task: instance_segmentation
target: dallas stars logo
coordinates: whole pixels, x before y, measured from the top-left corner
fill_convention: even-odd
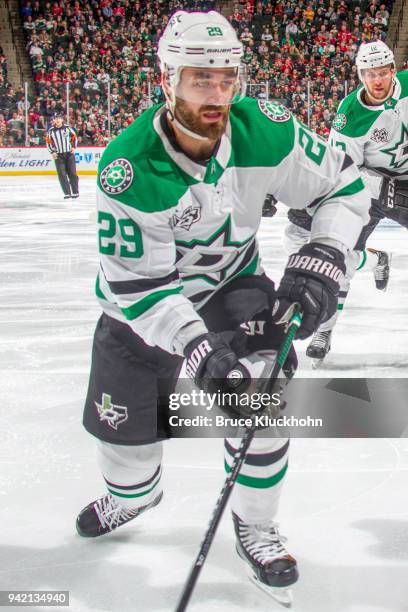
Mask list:
[[[120,166],[116,166],[111,169],[106,176],[106,180],[108,184],[114,187],[120,184],[124,181],[126,175],[125,174],[124,169]]]
[[[402,123],[401,132],[401,136],[399,141],[392,147],[385,149],[380,151],[391,156],[390,166],[394,168],[399,168],[406,164],[408,160],[408,130],[406,126]]]
[[[335,130],[340,131],[346,126],[347,122],[347,118],[345,114],[341,113],[340,113],[338,114],[337,114],[333,121],[332,126]]]
[[[100,178],[101,185],[104,191],[110,194],[115,195],[123,192],[129,188],[133,179],[133,169],[129,161],[124,158],[119,158],[107,165],[101,173]]]
[[[194,239],[190,241],[184,241],[176,240],[177,258],[177,268],[182,271],[184,281],[190,281],[198,279],[202,279],[214,286],[225,280],[228,270],[235,264],[234,275],[240,271],[252,261],[256,251],[253,235],[242,241],[231,241],[231,219],[229,215],[223,225],[206,240]]]
[[[111,400],[111,396],[108,394],[102,393],[102,404],[95,402],[101,421],[107,421],[108,425],[117,431],[118,425],[122,423],[128,419],[128,411],[127,407],[118,405],[114,405]]]

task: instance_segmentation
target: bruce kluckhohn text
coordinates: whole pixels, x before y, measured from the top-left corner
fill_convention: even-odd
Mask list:
[[[260,428],[275,427],[323,427],[323,419],[308,416],[300,418],[286,415],[271,416],[270,408],[275,407],[276,415],[283,406],[280,393],[253,393],[249,394],[225,393],[220,392],[208,393],[201,390],[193,390],[183,393],[174,393],[169,396],[169,407],[173,412],[185,407],[197,407],[207,411],[233,405],[245,408],[245,416],[230,416],[219,414],[213,416],[200,414],[192,416],[173,414],[169,417],[169,426],[182,428],[189,427],[218,427],[222,428],[231,427],[249,427],[255,420],[255,425]],[[248,408],[253,411],[248,417]]]
[[[193,417],[184,417],[174,414],[169,417],[169,422],[170,426],[175,427],[186,428],[190,427],[197,428],[208,427],[233,428],[250,427],[253,423],[257,428],[280,427],[302,428],[306,427],[319,428],[323,427],[323,419],[307,416],[303,418],[299,418],[294,416],[281,416],[273,418],[262,414],[251,417],[231,417],[219,415],[213,417],[209,416],[198,415]]]

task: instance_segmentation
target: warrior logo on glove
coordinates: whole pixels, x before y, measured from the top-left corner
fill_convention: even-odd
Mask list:
[[[190,378],[194,378],[201,363],[203,359],[209,355],[213,350],[208,341],[204,340],[199,344],[198,344],[194,350],[190,354],[186,364],[186,373]]]
[[[277,293],[277,298],[273,310],[273,316],[277,324],[286,323],[293,303],[298,303],[303,313],[302,323],[295,338],[305,339],[318,329],[319,325],[327,320],[336,312],[339,287],[339,283],[343,279],[345,271],[344,254],[334,247],[319,243],[309,243],[301,248],[298,253],[291,255],[289,259]]]
[[[333,263],[325,259],[321,259],[317,257],[313,257],[306,255],[294,254],[290,256],[287,266],[287,269],[293,268],[315,272],[319,274],[324,275],[340,283],[344,276],[343,270],[341,269]],[[315,253],[321,252],[322,256],[326,258],[330,256],[329,253],[321,248],[316,248]]]

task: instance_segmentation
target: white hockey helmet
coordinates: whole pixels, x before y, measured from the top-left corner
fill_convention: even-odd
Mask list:
[[[237,81],[233,96],[229,103],[239,101],[245,94],[246,84],[245,71],[241,61],[243,46],[239,40],[234,29],[225,17],[215,11],[203,12],[195,12],[177,11],[170,19],[158,44],[158,55],[162,73],[166,75],[174,100],[177,86],[179,82],[182,68],[186,67],[209,68],[236,68],[236,75]]]
[[[395,69],[395,64],[394,55],[391,49],[382,41],[375,41],[368,43],[362,43],[359,48],[356,58],[356,64],[360,80],[363,80],[363,69],[375,68],[390,65],[391,63]]]

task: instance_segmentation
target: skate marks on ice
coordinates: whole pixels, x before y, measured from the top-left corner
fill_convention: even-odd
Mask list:
[[[345,375],[352,377],[360,377],[366,375],[370,377],[406,377],[408,356],[406,354],[396,355],[388,357],[379,352],[375,353],[340,353],[333,350],[314,370],[313,377],[337,377],[341,378]],[[299,353],[299,367],[296,375],[301,377],[310,374],[311,364],[311,360],[301,353]]]
[[[168,529],[158,528],[154,534],[142,527],[129,527],[126,532],[116,532],[103,541],[80,542],[69,536],[60,545],[39,548],[9,545],[2,547],[2,557],[7,560],[7,569],[0,570],[0,580],[9,590],[28,589],[70,590],[70,607],[77,612],[136,612],[173,612],[193,556],[202,534],[202,527]],[[379,544],[367,546],[375,549],[376,561],[357,562],[354,554],[347,563],[336,563],[336,549],[327,550],[328,564],[312,563],[307,556],[297,555],[300,571],[300,580],[293,588],[294,602],[292,606],[293,612],[406,612],[408,596],[406,573],[407,556],[402,557],[398,541],[407,543],[408,521],[370,520],[350,525],[357,531],[375,533]],[[189,612],[282,612],[284,608],[258,589],[248,580],[244,568],[235,553],[232,539],[228,540],[221,534],[191,601]],[[309,529],[309,546],[320,533]],[[392,538],[397,542],[395,550],[383,542]],[[179,543],[186,540],[193,543],[187,546]]]
[[[120,610],[124,612],[173,612],[202,533],[202,526],[156,527],[152,521],[150,527],[140,524],[109,535],[102,540],[83,541],[77,536],[69,535],[58,545],[49,544],[45,547],[2,546],[2,554],[7,561],[7,569],[0,570],[0,580],[9,590],[28,589],[54,589],[70,591],[70,607],[77,612],[116,612]],[[236,573],[232,570],[235,553],[232,538],[228,543],[221,533],[217,545],[218,551],[213,555],[210,568],[198,586],[191,605],[191,611],[218,610],[225,612],[236,612],[244,610],[260,610],[271,601],[267,595],[257,594],[257,590],[246,578],[243,567],[239,565]]]
[[[402,305],[407,303],[406,279],[389,290],[386,295],[379,292],[371,294],[373,290],[369,282],[367,288],[366,279],[360,280],[357,274],[354,278],[350,297],[333,331],[331,339],[331,350],[312,375],[316,377],[332,376],[365,377],[408,377],[408,326],[405,307]],[[299,360],[298,375],[310,376],[313,361],[304,354],[311,339],[305,341],[295,342]],[[365,286],[368,296],[355,297]]]
[[[389,440],[321,440],[314,454],[309,441],[294,441],[310,449],[304,469],[306,478],[304,483],[301,469],[295,473],[290,484],[289,499],[284,497],[281,509],[282,517],[295,499],[304,511],[304,517],[290,522],[289,538],[300,569],[300,579],[295,591],[294,611],[299,612],[407,612],[408,584],[400,581],[408,568],[408,523],[405,510],[406,502],[407,456],[404,443],[394,443]],[[310,489],[310,473],[313,468],[318,472],[314,488]],[[294,459],[301,460],[304,455],[298,447]],[[310,495],[312,489],[316,494]]]
[[[96,466],[92,441],[83,431],[80,423],[83,400],[86,390],[92,334],[99,311],[93,295],[96,266],[95,230],[88,218],[94,207],[95,180],[80,177],[80,200],[64,202],[55,176],[28,184],[10,179],[0,184],[3,300],[0,306],[3,405],[7,407],[3,421],[0,454],[1,583],[8,589],[50,588],[71,590],[71,609],[77,612],[172,612],[203,535],[223,479],[221,448],[216,452],[206,439],[203,453],[195,441],[175,441],[165,447],[165,499],[154,511],[100,541],[84,541],[74,534],[76,515],[84,504],[99,496],[104,488]],[[294,588],[293,612],[408,612],[405,524],[407,501],[408,457],[401,471],[384,454],[380,440],[358,441],[358,450],[350,451],[351,440],[336,440],[323,452],[324,440],[309,440],[296,468],[293,455],[278,519],[291,551],[299,561],[300,579]],[[350,358],[355,368],[347,370],[347,376],[360,376],[368,357],[375,377],[384,375],[379,368],[401,362],[406,345],[404,310],[408,295],[406,272],[408,265],[406,230],[375,231],[376,246],[394,251],[390,285],[385,295],[375,291],[370,273],[363,273],[353,282],[349,312],[345,309],[333,342],[333,364],[340,355],[344,366]],[[236,555],[229,513],[227,511],[191,605],[191,612],[267,612],[283,609],[249,582],[241,561]],[[281,247],[285,208],[261,224],[261,247],[267,272],[278,281],[287,258]],[[373,443],[372,462],[365,470],[366,443]],[[389,473],[395,468],[398,484],[393,490]],[[175,462],[172,447],[184,449]],[[335,378],[335,370],[329,370],[328,377]],[[347,506],[353,509],[345,516]]]
[[[371,285],[367,287],[369,297],[363,296],[356,301],[355,294],[365,286],[365,278],[360,284],[357,274],[354,279],[350,298],[333,331],[330,351],[313,375],[317,377],[329,375],[335,376],[400,377],[408,377],[408,326],[405,307],[408,297],[406,290],[406,278],[401,284],[391,288],[386,294],[371,295]],[[312,368],[312,360],[305,355],[306,349],[311,339],[296,343],[300,364],[298,375],[309,375]]]
[[[369,377],[408,376],[408,326],[405,306],[408,300],[408,285],[406,281],[408,266],[408,249],[407,230],[393,223],[381,222],[369,240],[369,245],[393,253],[388,289],[384,293],[375,288],[373,273],[366,269],[357,272],[352,280],[351,287],[345,306],[333,331],[331,350],[325,360],[312,375],[318,377],[325,376],[326,370],[329,376],[365,376]],[[282,249],[277,253],[275,244],[282,245],[282,234],[287,222],[285,206],[279,206],[277,215],[272,219],[263,219],[260,231],[260,249],[266,271],[277,283],[281,277],[286,257]],[[311,376],[312,360],[304,355],[311,338],[303,342],[296,343],[300,364],[297,376]]]
[[[49,441],[45,453],[52,460],[47,471],[42,445],[35,444],[26,460],[36,465],[36,481],[24,483],[20,474],[18,489],[11,482],[7,502],[0,511],[0,520],[9,527],[1,536],[2,557],[8,561],[0,569],[0,581],[10,589],[33,588],[67,589],[71,591],[71,608],[77,612],[172,612],[199,546],[224,476],[219,457],[222,453],[221,440],[176,440],[166,445],[164,478],[165,498],[157,508],[106,537],[94,540],[82,540],[73,532],[76,514],[84,502],[97,497],[103,485],[96,471],[91,442],[71,425],[66,440],[60,440],[46,423]],[[406,557],[405,542],[398,537],[405,532],[401,517],[387,520],[373,539],[369,535],[379,518],[373,515],[373,510],[384,514],[388,506],[393,510],[396,501],[404,505],[403,485],[408,473],[408,456],[382,441],[322,441],[294,440],[292,467],[284,493],[279,518],[290,549],[299,562],[300,580],[293,588],[295,612],[403,612],[402,601],[408,601],[408,592],[403,589]],[[283,609],[248,581],[243,564],[237,557],[230,514],[227,510],[192,601],[191,612],[268,612]],[[381,538],[395,542],[396,548],[387,549],[384,559],[381,548],[371,548]],[[57,448],[67,442],[71,441],[71,455],[57,457]],[[30,521],[27,521],[27,508],[22,498],[25,494],[30,501]],[[397,467],[395,484],[390,488],[390,476]],[[193,454],[202,458],[197,467],[190,459]]]
[[[99,311],[93,293],[97,265],[96,224],[89,219],[94,218],[96,183],[95,177],[80,177],[80,200],[64,200],[56,177],[3,177],[0,187],[2,217],[0,225],[2,268],[1,279],[6,281],[6,298],[0,307],[8,304],[14,308],[23,308],[37,318],[29,306],[38,304],[49,316],[52,304],[65,305],[67,315],[82,303],[85,311],[96,318]],[[395,225],[381,224],[370,239],[370,245],[393,252],[390,283],[386,293],[376,291],[372,273],[367,271],[358,272],[352,282],[350,294],[333,336],[333,348],[321,370],[328,368],[331,375],[362,375],[387,376],[394,370],[401,376],[408,375],[408,361],[407,357],[408,333],[405,307],[408,296],[406,273],[408,266],[408,243],[405,230]],[[282,236],[287,222],[285,206],[279,205],[277,214],[272,218],[262,219],[259,235],[260,249],[265,269],[278,286],[287,258],[282,247]],[[310,376],[311,364],[304,356],[307,342],[297,343],[300,356],[300,376],[304,370]],[[89,335],[94,331],[90,324]]]

